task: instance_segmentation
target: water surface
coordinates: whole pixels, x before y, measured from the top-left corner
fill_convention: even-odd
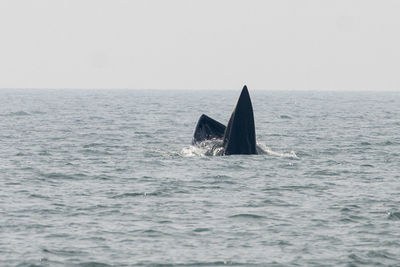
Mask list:
[[[240,91],[104,90],[1,90],[0,98],[0,266],[130,266],[145,265],[198,266],[227,265],[246,266],[329,265],[333,266],[400,265],[400,95],[396,93],[282,92],[250,91],[253,103],[258,144],[267,152],[261,155],[206,156],[201,149],[190,146],[193,130],[200,115],[204,113],[223,123],[227,122]]]

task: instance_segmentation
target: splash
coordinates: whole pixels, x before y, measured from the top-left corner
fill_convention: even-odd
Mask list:
[[[299,159],[299,158],[294,151],[286,152],[280,153],[282,152],[277,152],[272,150],[264,144],[260,143],[258,143],[257,146],[257,152],[260,154],[265,154],[276,157],[290,158],[293,159]]]
[[[219,156],[223,155],[223,145],[222,140],[216,139],[212,139],[210,140],[206,140],[197,144],[198,145],[192,145],[188,147],[182,149],[180,154],[184,157],[203,156]]]
[[[224,155],[223,145],[222,140],[216,139],[208,140],[199,143],[199,144],[186,147],[181,150],[179,154],[183,157],[193,157],[200,156],[198,157],[211,156],[220,156]],[[299,159],[299,158],[294,151],[286,152],[280,153],[282,152],[277,152],[272,150],[264,144],[258,143],[256,148],[259,155],[267,155],[277,157],[287,158],[294,159]]]

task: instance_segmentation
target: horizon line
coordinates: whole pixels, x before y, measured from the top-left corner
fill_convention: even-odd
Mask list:
[[[100,87],[97,88],[93,87],[57,87],[53,88],[49,87],[0,87],[0,90],[135,90],[166,91],[232,91],[239,90],[241,88],[178,88],[136,88],[112,87],[114,88]],[[400,88],[396,90],[397,89],[334,89],[266,89],[249,87],[251,91],[260,91],[283,92],[400,92]]]

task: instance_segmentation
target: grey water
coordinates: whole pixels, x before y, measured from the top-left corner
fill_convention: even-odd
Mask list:
[[[255,118],[257,141],[265,153],[254,155],[214,156],[207,154],[203,148],[189,146],[197,120],[203,112],[226,125],[240,91],[110,90],[0,90],[0,266],[329,266],[400,266],[400,92],[286,92],[254,91],[250,88]]]

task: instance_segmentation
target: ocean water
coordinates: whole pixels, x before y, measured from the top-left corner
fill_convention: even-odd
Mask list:
[[[194,128],[200,115],[204,113],[225,124],[241,91],[103,90],[0,90],[0,266],[297,266],[400,266],[400,93],[358,92],[282,92],[254,91],[250,89],[255,116],[257,143],[265,152],[259,155],[212,156],[202,147],[190,147]]]

